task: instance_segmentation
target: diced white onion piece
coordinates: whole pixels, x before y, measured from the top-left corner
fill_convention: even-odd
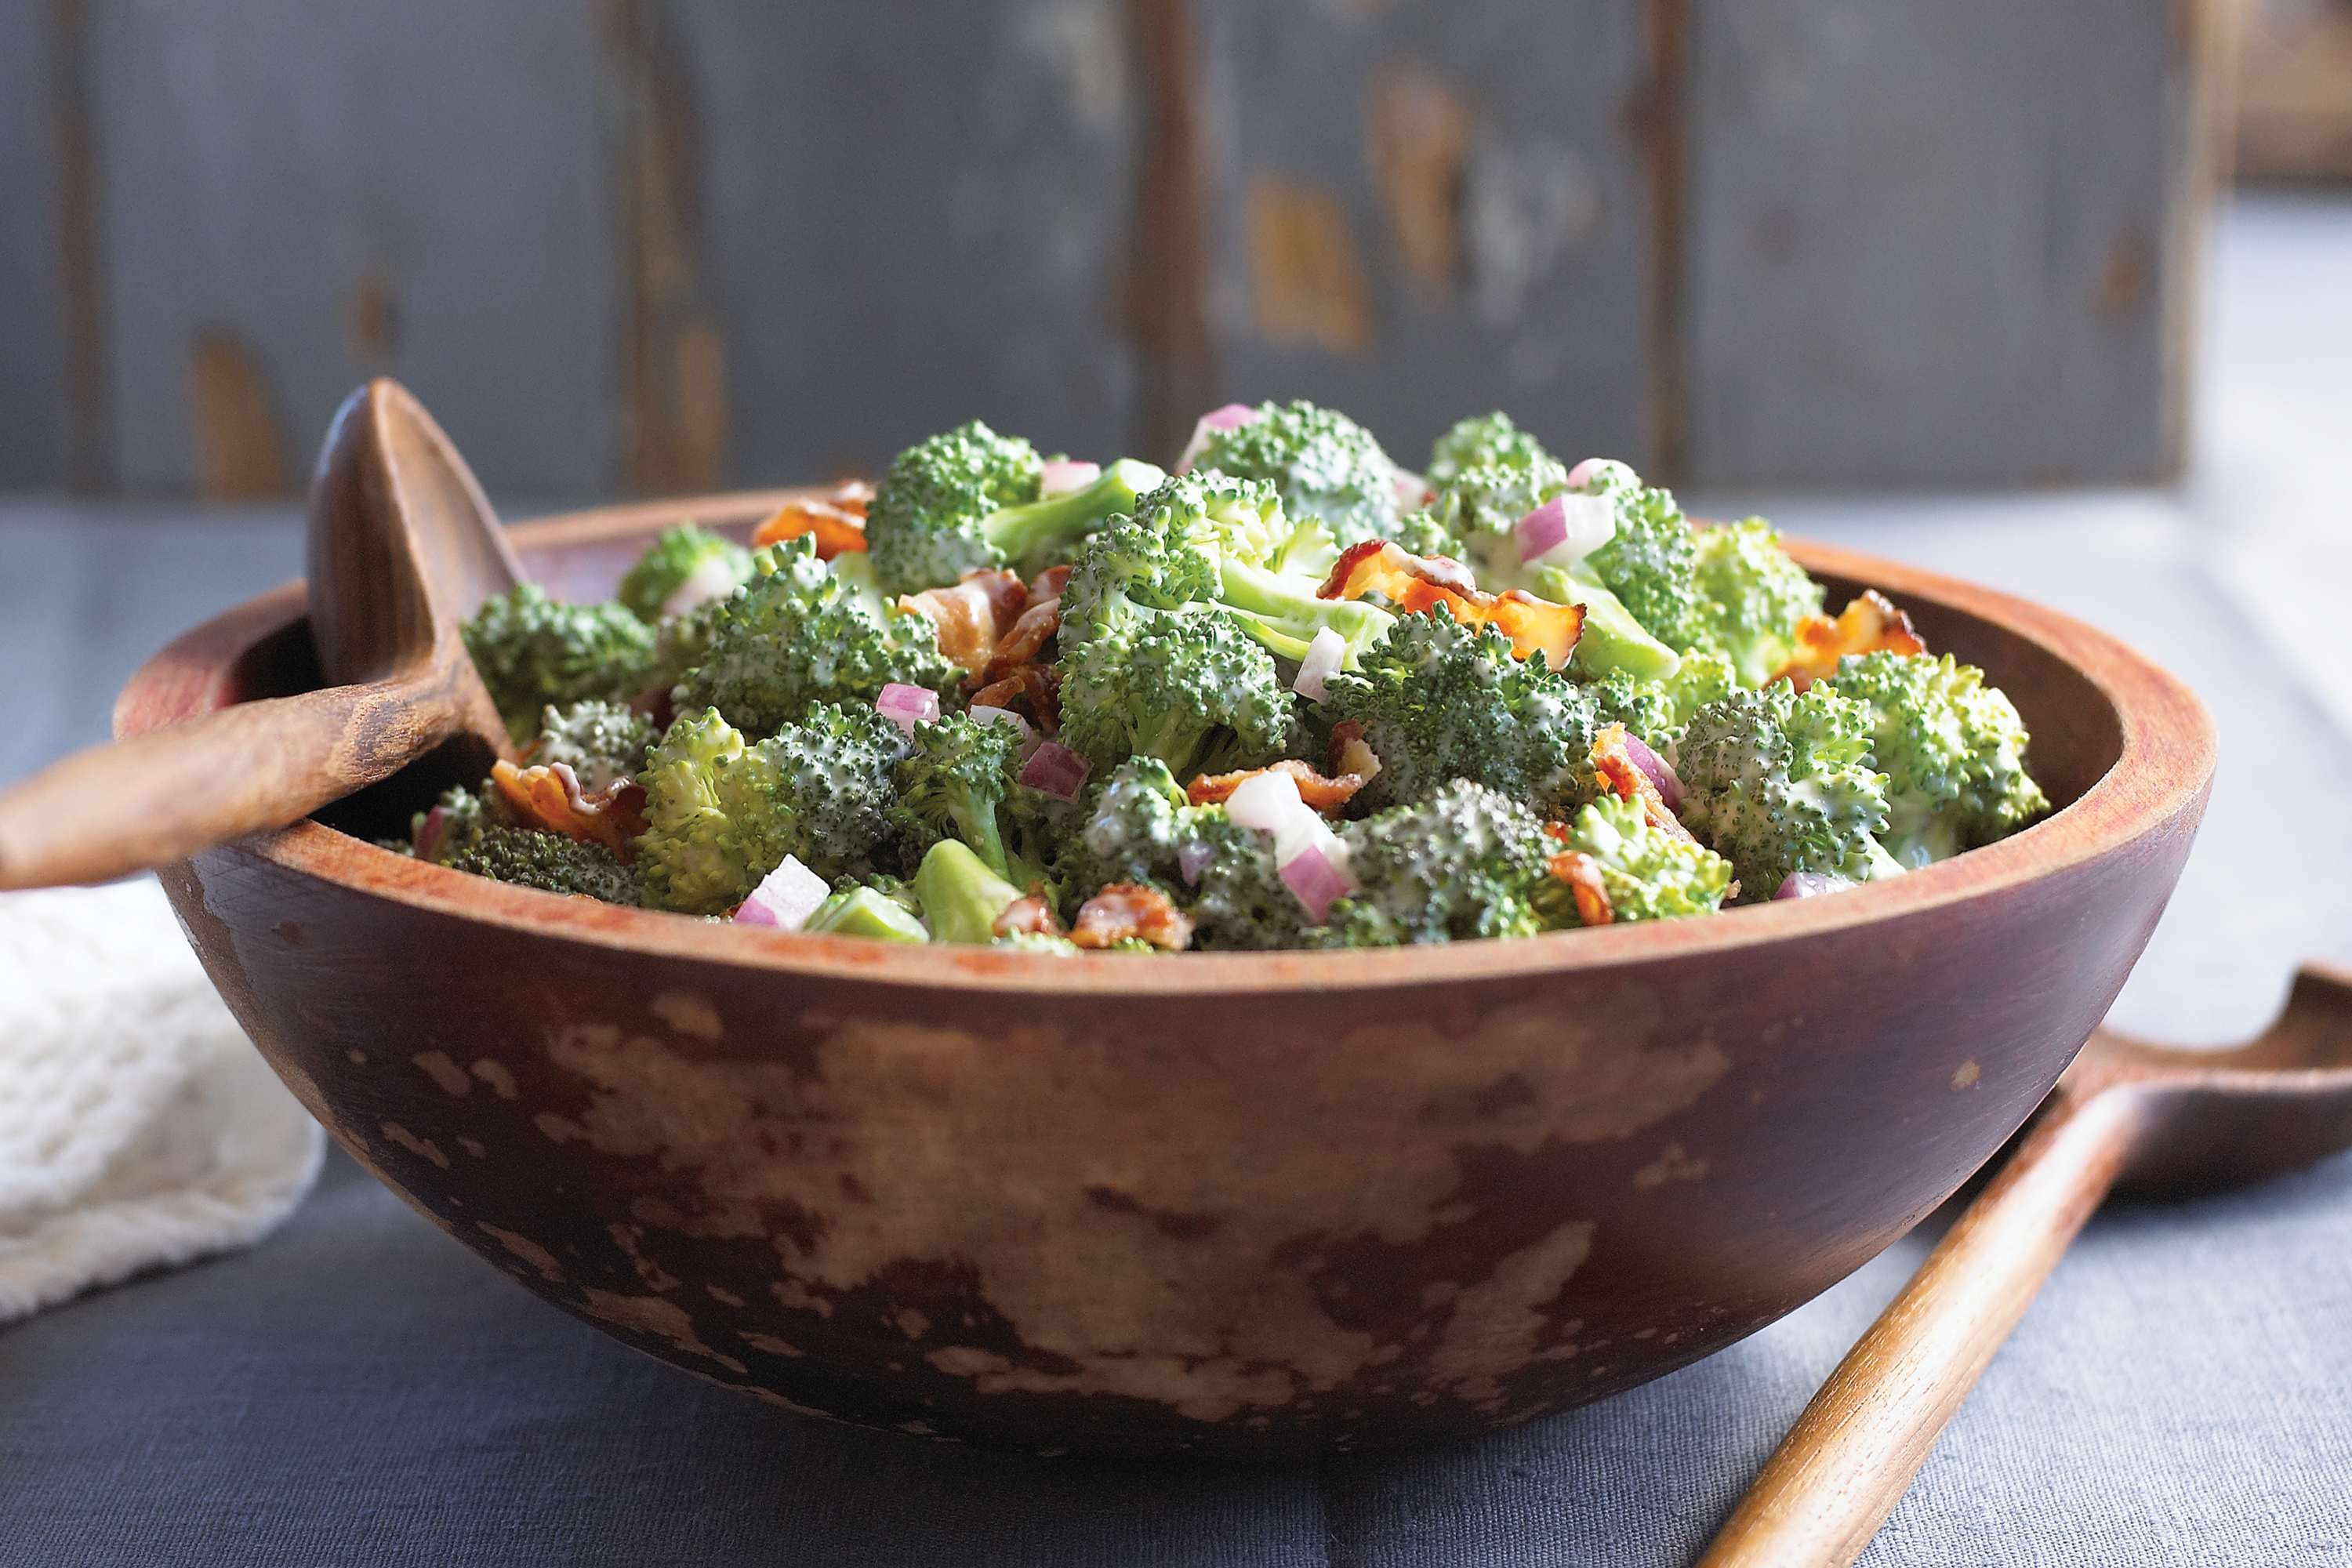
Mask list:
[[[1240,427],[1259,418],[1258,410],[1248,405],[1236,403],[1223,405],[1200,416],[1191,437],[1172,471],[1179,473],[1187,471],[1214,434]]]
[[[1402,510],[1409,511],[1419,509],[1428,502],[1431,493],[1427,479],[1421,474],[1399,468],[1394,471],[1393,483],[1397,502]]]
[[[1102,473],[1100,464],[1082,460],[1058,459],[1044,463],[1040,472],[1040,499],[1051,499],[1077,492],[1097,481]]]
[[[1843,890],[1855,885],[1849,879],[1832,873],[1808,871],[1796,871],[1789,874],[1773,895],[1775,900],[1811,897]]]
[[[730,596],[739,585],[734,573],[725,559],[713,554],[699,562],[662,603],[658,613],[665,617],[682,616],[709,603]]]
[[[1346,648],[1345,639],[1333,628],[1327,626],[1318,629],[1303,657],[1298,672],[1292,684],[1293,691],[1312,700],[1321,700],[1326,695],[1325,680],[1340,669]]]
[[[1270,772],[1255,774],[1238,784],[1225,802],[1228,815],[1235,824],[1260,831],[1279,833],[1286,822],[1294,821],[1301,811],[1308,811],[1300,796],[1296,780],[1286,773]]]
[[[1279,863],[1279,875],[1311,919],[1318,922],[1327,919],[1332,902],[1354,890],[1356,884],[1350,873],[1319,844],[1309,844]]]
[[[1564,493],[1552,497],[1522,518],[1515,528],[1519,555],[1524,563],[1539,561],[1559,565],[1572,564],[1613,538],[1615,517],[1613,505],[1605,497]]]
[[[1629,732],[1626,737],[1627,752],[1633,761],[1655,786],[1668,810],[1679,811],[1685,797],[1685,789],[1672,767],[1640,738]]]
[[[1178,851],[1177,863],[1180,875],[1187,887],[1198,887],[1201,877],[1215,857],[1214,846],[1205,841],[1192,841],[1183,845]]]
[[[1597,477],[1600,472],[1612,459],[1598,458],[1589,458],[1580,461],[1569,470],[1566,482],[1570,489],[1580,489]]]
[[[796,858],[788,855],[761,883],[737,910],[733,918],[737,923],[772,927],[786,931],[799,931],[832,891],[828,884]]]
[[[901,683],[890,683],[884,686],[875,701],[876,710],[898,725],[911,737],[917,722],[936,721],[941,713],[939,694],[928,689]]]
[[[1053,742],[1042,742],[1028,758],[1017,778],[1018,784],[1065,802],[1076,801],[1090,772],[1090,764],[1085,758]]]

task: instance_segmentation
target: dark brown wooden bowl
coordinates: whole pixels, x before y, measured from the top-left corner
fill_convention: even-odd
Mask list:
[[[609,907],[494,884],[386,853],[318,821],[205,852],[163,879],[207,972],[277,1070],[352,1155],[436,1223],[543,1297],[660,1358],[786,1407],[917,1434],[1055,1450],[1300,1452],[1452,1438],[1611,1395],[1717,1350],[1803,1303],[1881,1250],[1954,1190],[2022,1123],[2110,1005],[2169,896],[2207,798],[2214,742],[2191,694],[2117,641],[2051,612],[1987,590],[1835,550],[1800,549],[1837,595],[1867,583],[1906,605],[1933,646],[1984,666],[2031,722],[2035,770],[2062,810],[2011,839],[1882,886],[1694,921],[1391,952],[1052,957],[777,933]],[[138,674],[117,709],[119,733],[314,681],[299,586],[285,587],[189,633]],[[650,531],[684,514],[740,527],[774,506],[772,494],[605,510],[517,528],[525,563],[557,593],[603,595]],[[397,832],[432,781],[423,768],[329,815],[353,832]]]

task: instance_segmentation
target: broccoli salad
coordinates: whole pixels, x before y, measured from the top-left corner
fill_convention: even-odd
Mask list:
[[[521,757],[420,814],[398,852],[507,882],[633,906],[773,928],[1069,952],[1385,947],[1685,917],[1895,877],[2012,833],[2045,811],[2018,710],[1975,668],[1930,650],[1901,611],[1874,592],[1830,615],[1823,593],[1761,519],[1704,526],[1619,461],[1563,462],[1502,413],[1463,419],[1412,473],[1348,416],[1300,401],[1207,414],[1174,468],[1051,458],[977,421],[908,447],[876,483],[788,503],[743,544],[688,523],[661,534],[604,604],[562,604],[528,584],[482,607],[465,637]]]

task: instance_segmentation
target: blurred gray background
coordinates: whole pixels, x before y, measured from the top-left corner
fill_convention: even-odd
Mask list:
[[[974,413],[1076,454],[1167,456],[1200,409],[1231,398],[1310,395],[1357,413],[1408,462],[1456,415],[1501,404],[1569,453],[1617,453],[1682,483],[1895,487],[2161,481],[2181,470],[2207,201],[2221,146],[2235,0],[1981,0],[1963,7],[1835,0],[990,0],[951,5],[903,0],[417,0],[364,7],[272,0],[16,0],[0,16],[0,488],[243,500],[297,491],[330,410],[360,377],[394,373],[435,407],[494,493],[564,500],[830,477]]]

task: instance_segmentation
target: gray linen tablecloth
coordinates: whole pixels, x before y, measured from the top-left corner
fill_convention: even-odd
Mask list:
[[[537,1302],[444,1237],[338,1154],[309,1205],[257,1251],[113,1289],[0,1332],[0,1564],[1122,1563],[1443,1565],[1679,1563],[1696,1552],[1805,1399],[1925,1252],[1916,1236],[1802,1311],[1718,1356],[1609,1404],[1452,1450],[1276,1468],[1220,1469],[1014,1460],[796,1420],[677,1374]],[[1905,503],[1758,502],[1790,528],[2010,586],[2117,631],[2191,680],[2217,713],[2224,756],[2210,815],[2172,909],[2116,1010],[2116,1024],[2166,1041],[2229,1040],[2261,1027],[2300,956],[2352,959],[2352,710],[2341,691],[2352,545],[2327,454],[2341,441],[2352,342],[2326,341],[2291,304],[2352,262],[2352,215],[2315,204],[2270,203],[2241,213],[2228,231],[2201,456],[2185,492]],[[2352,1158],[2253,1190],[2163,1207],[2116,1205],[2091,1223],[1864,1560],[1873,1564],[2352,1563]],[[99,733],[113,686],[171,628],[294,571],[299,546],[285,512],[197,521],[170,511],[0,503],[0,653],[14,692],[0,735],[0,778]]]

